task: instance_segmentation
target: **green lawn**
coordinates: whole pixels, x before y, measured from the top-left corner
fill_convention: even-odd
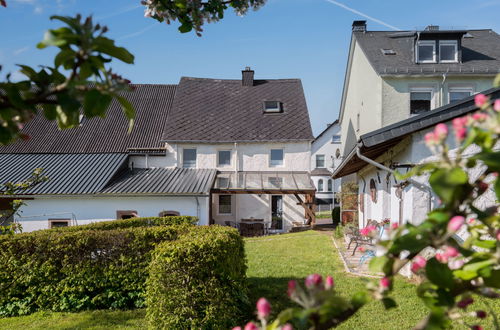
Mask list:
[[[286,294],[287,282],[291,279],[301,280],[311,273],[319,273],[323,275],[332,275],[335,279],[337,289],[343,294],[349,294],[363,287],[366,280],[361,278],[346,274],[340,259],[332,244],[331,238],[327,232],[306,231],[298,233],[246,239],[246,247],[248,262],[248,276],[251,293],[250,299],[254,302],[259,298],[264,296],[269,300],[275,311],[291,306]],[[20,317],[0,319],[0,329],[145,329],[144,310],[135,311],[97,311],[77,313],[57,313],[43,312],[24,317]],[[379,302],[373,302],[364,307],[358,315],[341,325],[339,329],[408,329],[415,325],[426,313],[426,309],[415,295],[415,286],[400,277],[395,283],[395,291],[394,296],[399,303],[398,307],[390,311],[385,311]],[[485,323],[485,329],[491,328],[491,324]],[[500,309],[500,304],[496,303],[493,308]],[[479,302],[477,308],[485,308]]]

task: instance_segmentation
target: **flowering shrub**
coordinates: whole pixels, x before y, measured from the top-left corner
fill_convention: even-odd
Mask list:
[[[305,288],[301,288],[296,282],[290,282],[288,289],[289,297],[302,308],[293,308],[281,312],[273,323],[267,321],[271,307],[265,299],[261,299],[257,307],[261,327],[267,329],[290,329],[288,321],[302,328],[325,329],[334,327],[351,317],[370,299],[380,300],[387,309],[397,306],[397,302],[391,296],[393,278],[409,262],[411,271],[423,278],[417,289],[417,294],[429,309],[429,315],[416,325],[415,329],[437,329],[449,327],[454,322],[478,330],[482,328],[479,324],[466,324],[464,316],[475,316],[478,320],[488,318],[490,313],[482,310],[468,311],[476,295],[487,299],[500,297],[500,217],[499,213],[500,183],[498,176],[500,169],[500,99],[492,104],[487,96],[480,94],[474,98],[479,112],[452,120],[453,136],[457,144],[456,152],[451,153],[446,141],[450,134],[447,124],[437,124],[433,131],[425,135],[425,141],[437,157],[437,161],[417,166],[405,175],[397,175],[401,181],[416,175],[429,175],[430,186],[440,201],[440,205],[429,213],[426,220],[419,225],[407,224],[403,225],[391,224],[387,240],[379,240],[376,247],[382,254],[370,260],[370,270],[385,274],[377,283],[369,283],[366,291],[357,293],[350,299],[341,298],[334,290],[333,278],[323,282],[320,275],[311,275],[305,279]],[[494,191],[496,202],[492,207],[480,207],[479,199],[488,194]],[[369,226],[360,230],[361,235],[374,236],[375,226]],[[437,251],[435,255],[427,259],[420,252],[430,247]],[[472,169],[482,170],[477,178],[472,178]],[[258,329],[258,325],[251,322],[244,329]],[[496,316],[492,316],[495,328],[500,329]],[[465,240],[457,236],[458,231]]]

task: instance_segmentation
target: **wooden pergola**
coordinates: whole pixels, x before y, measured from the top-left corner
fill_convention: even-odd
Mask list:
[[[211,190],[210,197],[210,216],[212,213],[212,194],[253,194],[284,195],[293,195],[297,200],[297,205],[301,205],[304,209],[308,225],[315,225],[315,194],[316,190],[307,172],[223,172],[218,174],[214,186]],[[300,195],[305,195],[305,200],[302,199]]]

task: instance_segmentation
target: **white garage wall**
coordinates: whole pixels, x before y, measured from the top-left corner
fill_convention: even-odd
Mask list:
[[[66,219],[75,217],[79,225],[102,221],[107,221],[116,219],[116,210],[136,210],[139,217],[146,217],[157,216],[163,210],[172,210],[177,211],[182,215],[199,216],[199,225],[208,225],[208,197],[198,197],[199,206],[195,197],[87,197],[79,196],[77,197],[41,197],[26,201],[26,205],[21,208],[21,215],[15,218],[22,224],[24,232],[49,228],[48,219],[53,219],[62,218]]]

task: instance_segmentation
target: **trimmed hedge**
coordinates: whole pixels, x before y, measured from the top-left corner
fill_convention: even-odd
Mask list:
[[[193,216],[167,216],[165,217],[141,217],[108,221],[104,221],[83,225],[64,227],[60,227],[51,229],[55,231],[70,231],[93,230],[109,230],[130,228],[159,226],[182,225],[194,225],[198,223],[198,218]]]
[[[132,308],[144,306],[145,281],[148,275],[148,268],[153,250],[159,242],[177,239],[181,234],[189,230],[189,226],[159,226],[109,230],[82,230],[78,231],[46,230],[0,237],[0,316],[24,315],[39,310],[66,311],[78,311],[87,309]],[[132,220],[128,223],[139,223]]]
[[[147,281],[146,303],[147,307],[147,318],[150,328],[161,329],[183,329],[192,328],[215,329],[230,328],[241,320],[248,308],[248,302],[246,282],[246,263],[243,240],[236,230],[232,228],[217,226],[195,227],[177,240],[159,244],[154,252],[153,259],[149,267],[150,275]]]

